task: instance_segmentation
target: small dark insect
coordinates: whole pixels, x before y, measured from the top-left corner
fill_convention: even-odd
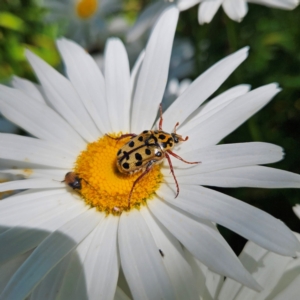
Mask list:
[[[77,190],[81,190],[82,186],[81,185],[81,181],[82,179],[78,177],[76,173],[74,172],[69,172],[65,175],[65,179],[61,182],[64,182],[72,188],[72,189]]]
[[[163,252],[160,248],[159,251],[159,252],[162,257],[164,257],[164,253]]]

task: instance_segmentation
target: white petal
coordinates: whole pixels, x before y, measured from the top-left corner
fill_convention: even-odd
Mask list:
[[[120,218],[118,233],[118,239],[120,251],[121,264],[132,294],[134,299],[175,299],[172,287],[165,269],[161,260],[161,256],[150,232],[143,218],[137,210],[134,210],[129,213],[123,213]]]
[[[19,90],[24,92],[28,96],[33,99],[36,100],[41,103],[46,104],[44,99],[41,93],[36,85],[28,80],[21,78],[17,76],[13,76],[13,78],[11,82],[13,87]]]
[[[172,208],[160,200],[156,199],[155,201],[149,201],[148,204],[150,210],[158,219],[192,254],[214,272],[234,279],[253,289],[260,290],[260,287],[251,276],[243,267],[233,252],[219,233],[212,227],[210,222],[200,222]]]
[[[9,280],[14,274],[17,270],[27,258],[31,253],[31,251],[29,251],[25,253],[16,257],[13,259],[3,264],[1,264],[0,269],[0,294],[1,294],[6,285]]]
[[[140,38],[148,29],[150,29],[157,20],[165,8],[166,9],[169,5],[170,4],[163,1],[157,1],[159,2],[152,3],[145,8],[139,15],[137,20],[132,28],[128,31],[127,35],[126,40],[129,43],[133,42]]]
[[[44,90],[48,100],[60,115],[64,117],[73,128],[88,142],[92,142],[98,138],[99,132],[85,108],[82,102],[84,99],[81,100],[71,83],[63,76],[41,59],[30,51],[26,50],[26,56],[35,72]]]
[[[296,204],[293,208],[294,213],[296,214],[299,219],[300,219],[300,205],[298,204]]]
[[[159,104],[162,100],[168,76],[168,71],[173,41],[174,36],[179,13],[177,8],[173,7],[170,7],[161,15],[152,32],[145,51],[145,57],[140,71],[133,102],[132,115],[131,132],[140,132],[145,129],[150,129],[154,122],[159,108]]]
[[[2,114],[8,119],[40,139],[52,141],[58,144],[60,144],[69,149],[74,149],[73,152],[82,150],[85,146],[85,142],[83,140],[69,124],[58,114],[45,104],[38,102],[30,98],[25,94],[20,91],[0,85],[0,109]]]
[[[130,300],[130,298],[125,294],[121,288],[117,287],[115,295],[114,300]]]
[[[37,189],[44,188],[61,188],[65,186],[60,182],[48,179],[25,179],[23,180],[18,180],[2,183],[0,183],[0,192],[11,190],[25,189],[29,189],[33,188]]]
[[[92,240],[94,236],[95,228],[78,246],[77,248],[72,251],[69,255],[71,256],[70,261],[63,280],[59,293],[56,300],[63,300],[67,299],[78,300],[88,300],[87,288],[87,284],[85,276],[84,267],[84,259],[85,259]],[[101,221],[104,217],[104,214],[99,212]]]
[[[67,75],[70,81],[82,100],[82,101],[93,120],[102,134],[110,131],[110,125],[107,113],[107,106],[105,96],[105,87],[104,78],[100,70],[91,56],[81,47],[73,41],[65,39],[61,39],[57,41],[57,46],[64,61]]]
[[[38,215],[32,216],[32,218],[23,223],[18,226],[13,227],[0,235],[1,246],[0,250],[1,255],[0,260],[2,262],[6,261],[31,249],[32,249],[42,242],[50,233],[66,223],[70,220],[74,219],[84,211],[77,203],[72,206],[64,204],[61,204]]]
[[[224,0],[214,0],[212,1],[204,1],[199,5],[198,12],[198,20],[199,24],[210,23],[212,19],[216,13],[223,1]]]
[[[17,160],[22,162],[26,162],[32,164],[38,164],[48,166],[61,168],[72,169],[74,162],[74,157],[68,152],[63,150],[60,145],[56,145],[55,143],[28,137],[10,134],[0,134],[1,140],[0,148],[1,158],[6,159]]]
[[[30,298],[30,300],[51,300],[56,299],[56,297],[60,289],[67,268],[70,261],[71,255],[69,254],[52,269],[41,282],[34,290]]]
[[[2,294],[2,299],[24,299],[30,292],[41,280],[44,276],[50,272],[53,267],[71,251],[72,251],[81,240],[86,237],[91,230],[96,226],[99,221],[99,216],[95,210],[91,209],[76,218],[66,224],[43,241],[15,274],[9,282]]]
[[[149,228],[154,239],[158,249],[162,251],[163,255],[162,259],[172,284],[177,299],[189,299],[193,300],[197,298],[197,292],[196,285],[199,284],[194,281],[192,272],[191,268],[185,259],[183,251],[181,246],[177,240],[163,227],[153,218],[148,209],[145,207],[140,210],[140,211],[146,222]]]
[[[61,182],[65,177],[66,173],[67,173],[71,170],[69,169],[52,169],[48,168],[42,169],[35,169],[37,168],[31,169],[21,169],[15,168],[17,169],[0,169],[0,176],[1,178],[1,173],[3,174],[4,173],[16,175],[18,179],[21,174],[22,178],[37,178],[42,179],[42,178],[46,179],[50,179],[53,181]]]
[[[253,276],[265,289],[259,293],[242,286],[242,285],[230,279],[226,280],[217,299],[223,300],[232,299],[238,300],[251,299],[256,300],[273,299],[270,294],[277,285],[279,280],[283,274],[288,263],[292,258],[285,257],[275,254],[276,253],[265,252],[258,246],[248,241],[240,256],[241,261],[246,268],[251,272]]]
[[[207,104],[201,106],[197,109],[185,120],[184,124],[181,128],[181,131],[183,127],[185,132],[192,128],[199,124],[208,118],[219,110],[221,110],[236,98],[245,94],[251,89],[250,85],[242,84],[230,89],[222,93],[208,102]]]
[[[84,267],[86,270],[86,277],[88,296],[89,299],[105,299],[109,300],[114,298],[118,278],[119,268],[119,261],[117,250],[117,239],[118,217],[111,216],[107,216],[96,228],[93,239],[91,243],[84,262]]]
[[[185,91],[182,95],[177,98],[164,114],[164,122],[163,127],[168,133],[172,130],[176,122],[183,123],[187,117],[205,101],[212,93],[216,91],[219,87],[236,68],[247,58],[249,47],[245,47],[240,50],[232,54],[218,62],[195,80],[193,82]]]
[[[221,110],[217,110],[212,116],[196,126],[192,129],[186,132],[185,132],[183,127],[180,133],[183,134],[187,134],[189,137],[189,141],[199,141],[194,143],[182,143],[181,148],[186,148],[190,150],[198,148],[200,144],[203,147],[216,144],[248,119],[268,103],[280,90],[277,86],[277,84],[270,84],[256,89],[234,100]]]
[[[195,165],[187,164],[175,158],[171,160],[174,167],[180,167],[177,173],[181,176],[203,173],[225,169],[258,164],[264,164],[273,163],[279,161],[283,158],[283,149],[276,145],[260,142],[248,142],[250,143],[227,144],[217,145],[195,150],[193,151],[185,152],[188,148],[183,149],[180,154],[184,159],[190,162],[194,162],[201,161],[201,163]],[[169,166],[166,166],[168,171]]]
[[[233,20],[240,22],[244,17],[247,14],[248,8],[246,0],[224,0],[223,4],[222,5],[225,12],[228,16],[230,18]]]
[[[298,4],[299,6],[299,0],[248,0],[249,3],[254,3],[271,7],[279,8],[284,9],[290,10],[295,8]]]
[[[192,268],[194,277],[197,283],[198,293],[202,298],[199,299],[215,299],[215,297],[222,286],[224,279],[224,277],[211,271],[203,264],[198,260],[185,248],[184,247],[184,252],[187,259],[189,263]]]
[[[194,6],[200,2],[202,1],[200,0],[178,0],[177,2],[177,6],[181,12],[182,11],[183,11],[188,9]]]
[[[215,171],[206,173],[189,175],[182,176],[182,173],[176,172],[176,174],[179,184],[196,184],[209,186],[228,187],[246,187],[269,188],[300,188],[300,175],[282,170],[261,166],[246,166],[248,167],[233,168]],[[174,183],[174,179],[170,177],[166,177],[166,182]]]
[[[297,251],[300,249],[300,245],[294,235],[284,223],[268,214],[267,213],[239,200],[213,190],[199,186],[180,186],[181,191],[179,195],[175,200],[172,196],[171,188],[175,191],[175,185],[170,185],[170,187],[164,186],[157,191],[158,195],[171,204],[201,219],[206,219],[224,226],[246,238],[253,241],[263,247],[279,254],[289,256],[295,256]]]
[[[124,46],[120,39],[116,38],[110,38],[106,44],[105,53],[105,76],[106,96],[106,100],[108,107],[108,113],[111,124],[112,131],[117,132],[123,131],[124,132],[129,132],[130,95],[130,74],[128,57]]]
[[[131,91],[130,99],[133,99],[134,94],[136,87],[138,75],[140,71],[145,54],[145,53],[144,49],[139,55],[133,67],[131,72],[130,83],[130,93]]]

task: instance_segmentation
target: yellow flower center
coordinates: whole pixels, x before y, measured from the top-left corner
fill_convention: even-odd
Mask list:
[[[119,171],[116,164],[117,152],[124,144],[128,142],[129,138],[125,138],[120,140],[116,140],[108,136],[104,136],[95,142],[88,144],[87,149],[78,156],[75,166],[75,172],[81,180],[81,188],[79,192],[86,202],[92,206],[97,208],[102,211],[116,215],[121,214],[123,210],[127,211],[133,208],[138,208],[142,205],[145,205],[147,200],[151,199],[158,188],[162,180],[162,176],[159,165],[155,165],[151,170],[137,182],[130,198],[130,209],[128,205],[129,196],[134,183],[144,170],[132,174],[128,173],[124,174]],[[118,136],[112,135],[109,136]]]
[[[83,19],[87,19],[94,15],[97,10],[98,6],[98,0],[79,0],[78,4],[77,2],[76,11],[78,16]]]

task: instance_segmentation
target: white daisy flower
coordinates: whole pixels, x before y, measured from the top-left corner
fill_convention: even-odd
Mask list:
[[[41,0],[41,6],[45,7],[48,11],[46,16],[46,20],[51,22],[56,21],[64,21],[66,28],[66,36],[71,38],[83,46],[88,48],[97,46],[99,43],[102,44],[106,37],[108,28],[105,22],[104,18],[115,10],[120,8],[120,0],[45,0]]]
[[[68,78],[64,77],[31,52],[26,53],[41,85],[40,91],[27,81],[18,89],[0,86],[0,109],[4,116],[37,138],[5,134],[0,135],[1,172],[26,175],[27,179],[0,184],[0,190],[28,189],[26,191],[0,201],[0,278],[1,300],[23,299],[30,295],[32,299],[114,299],[120,266],[134,299],[197,299],[198,293],[191,267],[185,257],[182,245],[197,259],[214,272],[233,279],[252,289],[261,290],[260,286],[243,266],[218,231],[215,223],[225,226],[268,250],[287,256],[294,256],[300,248],[298,240],[284,224],[270,215],[236,199],[202,186],[293,188],[300,188],[300,175],[261,166],[283,159],[282,149],[274,145],[260,142],[237,144],[217,145],[217,143],[270,101],[280,90],[276,84],[270,84],[250,91],[247,85],[236,86],[205,104],[201,105],[247,57],[249,48],[244,48],[220,61],[196,79],[163,115],[163,130],[171,133],[176,122],[180,122],[177,131],[190,139],[173,150],[188,161],[202,163],[190,166],[177,159],[172,159],[175,176],[171,174],[167,159],[154,166],[136,185],[128,202],[133,185],[144,170],[131,175],[119,172],[117,166],[117,154],[121,149],[124,159],[129,155],[130,169],[150,152],[151,161],[156,159],[156,152],[164,153],[163,143],[146,146],[137,138],[129,141],[125,139],[115,140],[121,133],[140,133],[153,127],[166,84],[172,45],[179,12],[177,8],[171,7],[164,12],[154,28],[144,54],[140,56],[130,75],[127,54],[121,41],[115,38],[108,41],[105,53],[105,72],[104,77],[88,53],[75,43],[64,39],[58,41],[58,48],[64,61]],[[134,151],[126,154],[123,147],[127,141],[127,147],[133,146]],[[179,196],[174,199],[177,192],[175,177],[179,186]],[[140,149],[130,143],[139,140]],[[67,182],[61,182],[69,171]],[[184,139],[175,134],[176,139]],[[123,294],[117,289],[117,295]]]
[[[198,9],[198,20],[200,24],[210,23],[212,19],[220,7],[221,5],[230,19],[240,22],[244,18],[248,11],[248,3],[253,3],[276,8],[288,10],[291,10],[298,6],[300,0],[159,0],[147,6],[143,12],[139,16],[135,24],[129,31],[127,35],[127,41],[130,42],[135,41],[151,27],[160,15],[163,10],[170,5],[176,4],[180,11],[184,11],[194,6],[199,4]]]
[[[212,19],[219,8],[222,4],[223,9],[230,19],[240,22],[244,18],[248,11],[248,3],[253,3],[276,8],[287,10],[291,10],[295,8],[299,4],[299,0],[200,0],[196,1],[190,0],[178,0],[178,6],[181,10],[185,10],[189,8],[197,3],[200,3],[198,11],[198,20],[200,24],[209,23]]]
[[[250,241],[245,246],[239,257],[240,260],[244,266],[264,289],[259,292],[250,289],[233,280],[227,278],[224,282],[224,277],[210,271],[202,264],[193,257],[186,251],[189,262],[193,267],[194,276],[199,279],[199,295],[201,300],[243,300],[247,299],[256,300],[268,299],[277,300],[281,299],[290,300],[298,299],[299,295],[300,273],[300,257],[294,257],[294,258],[282,256],[266,250]],[[300,235],[295,233],[296,237],[300,240]]]

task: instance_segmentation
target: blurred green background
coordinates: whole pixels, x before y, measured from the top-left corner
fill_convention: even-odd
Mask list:
[[[209,67],[220,59],[246,45],[250,45],[250,56],[219,89],[218,93],[236,85],[243,83],[251,84],[253,88],[273,82],[278,82],[283,90],[275,97],[273,101],[223,141],[229,143],[256,141],[262,141],[276,144],[282,146],[287,154],[284,160],[271,166],[300,174],[300,158],[299,154],[300,144],[300,30],[299,22],[300,18],[300,6],[292,11],[286,11],[268,8],[263,6],[249,4],[249,12],[241,23],[237,23],[229,19],[221,8],[210,24],[199,26],[197,19],[197,6],[187,11],[181,13],[177,30],[176,36],[188,38],[194,46],[195,52],[195,67],[189,78],[194,79]],[[60,58],[55,48],[55,38],[60,35],[58,24],[46,24],[43,20],[46,11],[36,5],[36,1],[30,0],[0,0],[0,82],[7,84],[13,74],[30,79],[35,80],[30,67],[24,58],[24,48],[29,48],[57,69],[60,65]],[[300,232],[300,222],[293,213],[292,206],[300,202],[300,190],[294,189],[280,189],[276,190],[242,188],[238,189],[216,189],[253,205],[284,221],[292,230]],[[127,0],[123,2],[123,10],[120,15],[128,22],[133,24],[138,14],[150,1]],[[227,230],[221,228],[222,233],[238,254],[243,247],[246,240]]]

